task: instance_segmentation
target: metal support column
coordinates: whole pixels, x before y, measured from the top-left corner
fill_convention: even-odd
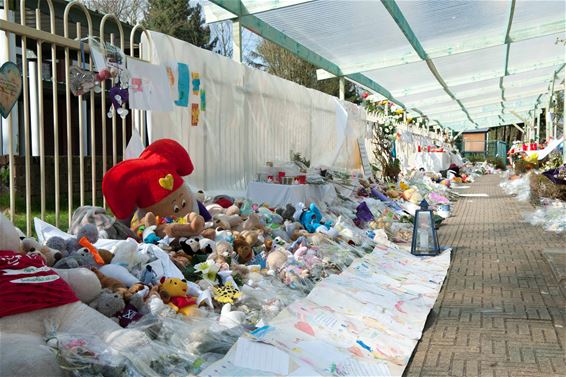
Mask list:
[[[339,80],[339,98],[340,100],[344,100],[345,98],[345,79],[344,77],[340,77]]]
[[[556,135],[553,134],[553,122],[551,114],[551,110],[553,99],[554,91],[554,87],[556,78],[556,74],[554,74],[552,80],[550,92],[548,105],[546,111],[545,121],[546,131],[546,139],[549,141],[550,137],[555,138]]]
[[[241,24],[239,19],[232,20],[232,40],[233,50],[232,59],[238,62],[242,62],[242,31]]]
[[[566,69],[563,69],[564,86],[562,100],[563,98],[563,104],[562,111],[563,109],[562,117],[563,123],[562,127],[563,149],[563,163],[566,163]]]
[[[535,140],[537,143],[540,142],[540,114],[542,111],[542,110],[537,112],[537,127],[536,131]]]

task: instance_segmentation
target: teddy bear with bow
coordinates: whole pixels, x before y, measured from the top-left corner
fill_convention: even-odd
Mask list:
[[[102,190],[109,206],[117,219],[123,222],[130,222],[132,230],[141,235],[144,229],[156,225],[155,233],[160,237],[168,236],[173,238],[194,236],[200,234],[204,228],[205,222],[212,218],[202,203],[198,202],[191,190],[182,177],[191,174],[195,168],[188,153],[179,143],[170,139],[160,139],[149,145],[138,158],[125,160],[110,169],[103,177]]]

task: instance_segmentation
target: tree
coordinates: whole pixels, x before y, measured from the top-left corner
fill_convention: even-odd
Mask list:
[[[142,18],[147,4],[145,0],[85,0],[85,4],[88,8],[104,14],[113,14],[120,20],[134,25],[138,23]]]
[[[258,45],[255,51],[250,52],[247,62],[251,66],[265,71],[280,77],[297,83],[306,87],[318,90],[334,96],[339,96],[339,79],[336,78],[318,81],[317,79],[315,66],[303,60],[287,50],[267,40],[261,40]],[[345,99],[349,101],[359,103],[360,99],[355,85],[347,82],[345,88]]]
[[[148,5],[145,17],[144,24],[146,28],[166,34],[188,42],[199,47],[211,50],[215,48],[218,38],[211,38],[209,27],[204,24],[201,4],[191,6],[188,0],[148,0]]]
[[[214,52],[227,57],[233,57],[233,38],[232,31],[233,25],[232,21],[228,20],[227,21],[217,22],[210,25],[211,33],[212,37],[217,38],[217,43],[214,49]],[[255,34],[244,28],[242,28],[242,41],[241,39],[243,59],[245,63],[245,56],[253,49],[254,49],[258,39]]]
[[[230,21],[224,21],[222,22],[218,22],[212,25],[211,26],[211,30],[216,38],[219,39],[215,49],[215,52],[226,57],[232,57],[233,52],[232,39],[232,28]]]

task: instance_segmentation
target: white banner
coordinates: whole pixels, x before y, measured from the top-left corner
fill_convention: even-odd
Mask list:
[[[365,128],[365,111],[350,103],[341,102],[348,113],[346,133],[339,135],[336,128],[336,103],[333,97],[246,66],[211,52],[157,32],[150,32],[153,48],[152,63],[166,67],[175,107],[171,112],[152,112],[149,132],[151,141],[162,138],[173,138],[187,148],[195,166],[195,171],[188,179],[190,185],[205,189],[207,192],[244,193],[248,183],[254,179],[258,170],[268,161],[289,161],[291,151],[300,153],[314,166],[323,165],[347,168],[360,168],[356,138]],[[346,138],[342,146],[340,143],[345,134]],[[337,147],[340,152],[336,157]]]

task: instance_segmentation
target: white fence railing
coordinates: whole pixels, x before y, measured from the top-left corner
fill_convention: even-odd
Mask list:
[[[61,201],[63,192],[60,183],[67,179],[67,212],[70,224],[71,212],[79,205],[103,205],[103,199],[100,194],[100,181],[106,170],[117,163],[125,151],[128,135],[135,128],[145,141],[147,115],[141,110],[131,111],[124,120],[115,114],[108,120],[107,82],[101,82],[102,91],[96,94],[94,90],[85,95],[76,97],[70,92],[69,69],[73,64],[82,64],[81,39],[85,37],[97,37],[128,52],[130,56],[141,58],[144,49],[152,46],[133,43],[138,32],[147,33],[139,24],[130,29],[129,40],[124,34],[124,27],[115,16],[108,14],[101,18],[97,35],[90,11],[79,0],[66,3],[62,17],[56,10],[51,0],[46,0],[48,11],[27,8],[25,0],[13,9],[9,8],[11,1],[4,0],[4,9],[0,11],[0,65],[10,60],[21,65],[23,88],[19,101],[6,119],[2,119],[1,135],[2,139],[1,155],[7,155],[9,206],[5,209],[13,221],[16,216],[19,202],[25,202],[26,232],[31,235],[32,209],[39,207],[39,216],[44,219],[47,212],[46,203],[53,203],[55,225],[59,227],[62,216]],[[83,46],[86,65],[92,70],[93,62],[86,42]],[[24,172],[16,174],[16,158],[24,160]],[[119,33],[108,33],[105,28],[109,21],[113,21]],[[39,160],[39,177],[32,175],[32,161]],[[17,189],[18,183],[25,180],[25,196]],[[42,17],[49,17],[48,28],[42,22]],[[39,197],[32,201],[32,191],[39,192]],[[72,161],[78,159],[78,176]],[[90,166],[90,177],[86,176],[86,164]],[[78,201],[74,198],[78,179]],[[52,130],[47,130],[46,123],[52,123]],[[60,135],[62,129],[66,130],[66,136]],[[62,168],[66,164],[66,177]],[[102,163],[101,167],[97,168],[100,158]],[[75,17],[70,17],[72,10]]]

